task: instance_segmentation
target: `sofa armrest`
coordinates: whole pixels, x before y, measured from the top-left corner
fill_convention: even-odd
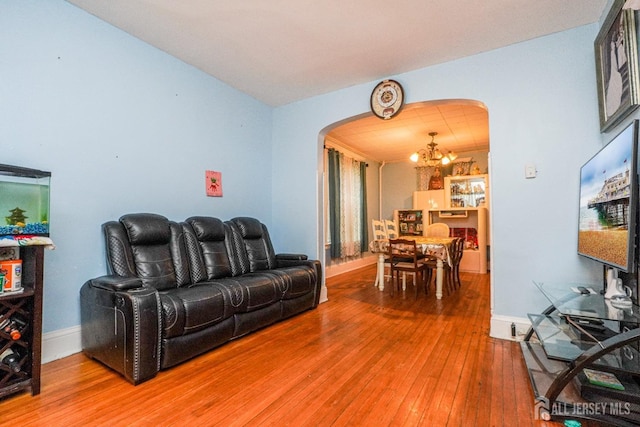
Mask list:
[[[277,267],[284,267],[300,265],[305,264],[308,259],[307,255],[301,254],[286,254],[276,254],[275,258]]]
[[[319,260],[309,260],[307,255],[297,254],[278,254],[276,257],[277,268],[297,266],[307,266],[313,269],[315,273],[316,286],[314,290],[315,295],[313,307],[316,307],[319,303],[323,279],[323,272],[321,264]]]
[[[158,293],[155,289],[135,285],[136,280],[114,276],[104,276],[86,282],[80,289],[82,347],[86,355],[98,360],[123,375],[127,380],[136,385],[155,376],[160,369],[161,333],[161,305]]]
[[[91,286],[109,291],[125,291],[144,287],[141,279],[134,277],[125,277],[114,275],[106,275],[91,280]]]

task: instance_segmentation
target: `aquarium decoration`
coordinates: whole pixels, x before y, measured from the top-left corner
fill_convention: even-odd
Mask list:
[[[23,216],[25,211],[19,208],[19,207],[15,207],[17,208],[11,210],[11,216],[7,217],[5,217],[7,222],[7,224],[12,225],[24,226],[27,217]]]

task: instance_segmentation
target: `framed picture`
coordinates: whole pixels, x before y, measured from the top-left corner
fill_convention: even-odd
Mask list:
[[[601,132],[606,131],[619,122],[638,107],[638,62],[636,26],[634,9],[623,9],[624,0],[615,0],[613,5],[594,43],[596,62],[596,68]]]
[[[205,173],[205,179],[206,195],[210,197],[222,197],[222,189],[221,172],[206,170]]]

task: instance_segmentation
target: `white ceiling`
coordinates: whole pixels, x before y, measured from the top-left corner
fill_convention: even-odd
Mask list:
[[[368,159],[390,162],[407,161],[411,153],[425,147],[431,141],[430,132],[437,132],[434,141],[445,155],[450,150],[458,154],[466,152],[488,151],[489,143],[488,113],[484,105],[478,102],[465,100],[446,100],[411,104],[404,107],[398,115],[389,120],[382,120],[373,115],[343,124],[331,130],[327,135],[330,142],[335,142]]]
[[[324,1],[302,0],[66,0],[103,20],[271,106],[278,106],[358,84],[380,80],[390,76],[486,51],[598,21],[610,0],[406,0],[394,2],[378,0],[334,0]],[[479,130],[474,123],[480,113],[473,105],[454,108],[449,105],[439,106],[422,106],[422,112],[407,108],[392,120],[383,121],[372,117],[364,120],[375,126],[374,130],[359,127],[363,135],[343,143],[379,160],[398,160],[430,140],[427,134],[432,130],[440,133],[435,141],[445,148],[463,152],[456,144],[472,147],[482,142],[488,144],[487,122]],[[449,116],[450,110],[463,116],[467,124],[461,124],[458,116]],[[419,140],[403,138],[402,133],[419,135]],[[384,133],[384,141],[376,142],[374,136]],[[353,133],[353,129],[344,129],[341,134]],[[402,120],[409,126],[402,130]]]
[[[444,62],[598,21],[608,0],[405,0],[394,2],[378,0],[223,0],[67,0],[97,17],[270,105],[277,106],[339,89]]]

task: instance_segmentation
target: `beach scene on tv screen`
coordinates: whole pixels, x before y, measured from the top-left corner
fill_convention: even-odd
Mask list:
[[[581,168],[579,233],[578,240],[578,253],[598,259],[612,265],[626,267],[628,253],[629,214],[631,187],[631,168],[633,144],[633,129],[630,127],[612,141]]]

